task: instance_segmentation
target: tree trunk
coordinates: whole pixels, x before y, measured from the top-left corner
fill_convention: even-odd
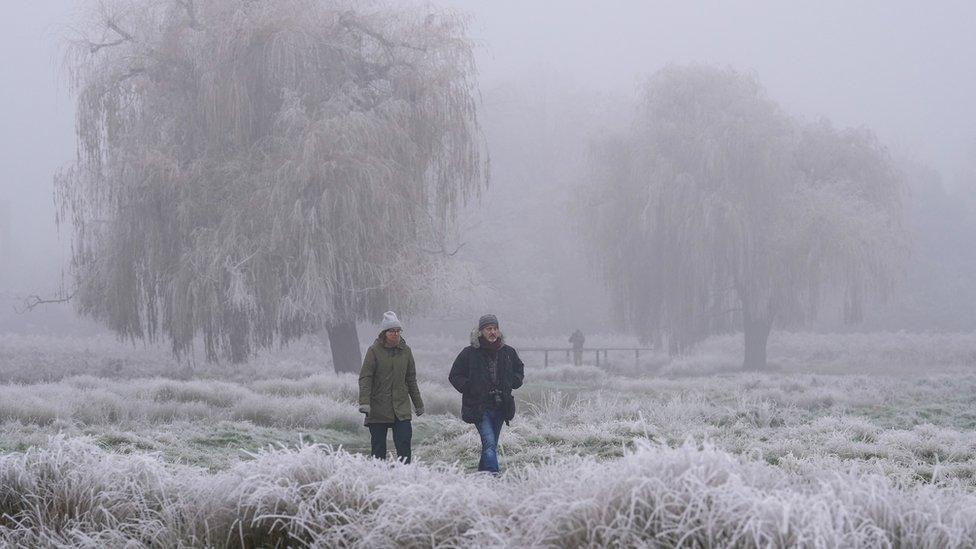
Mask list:
[[[358,373],[362,365],[362,356],[358,338],[357,327],[355,321],[347,321],[327,325],[326,330],[328,334],[334,367],[336,373]]]
[[[744,370],[757,371],[765,371],[767,368],[767,342],[771,327],[770,321],[762,320],[748,320],[744,319],[743,323],[744,335],[744,359],[743,366]]]

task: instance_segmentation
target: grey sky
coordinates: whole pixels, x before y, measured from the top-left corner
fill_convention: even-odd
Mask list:
[[[976,141],[976,76],[976,32],[976,2],[952,1],[927,3],[882,1],[754,2],[651,2],[634,0],[603,2],[539,2],[459,0],[451,3],[471,12],[475,17],[470,30],[483,47],[479,57],[483,84],[520,76],[540,68],[572,75],[582,86],[632,93],[640,80],[668,63],[705,62],[755,72],[773,97],[790,111],[810,118],[824,115],[843,125],[868,125],[894,146],[907,148],[946,172],[952,171]]]
[[[0,79],[0,107],[3,113],[0,128],[0,212],[7,211],[11,217],[9,224],[12,239],[1,259],[0,277],[4,293],[29,291],[50,294],[57,288],[60,265],[69,260],[63,245],[59,246],[54,220],[52,177],[58,169],[74,157],[73,106],[60,72],[59,27],[67,23],[66,17],[74,3],[66,0],[45,0],[41,2],[18,2],[7,5],[8,15],[0,20]]]
[[[755,72],[773,97],[789,111],[810,118],[824,114],[840,125],[866,125],[876,130],[887,143],[937,167],[950,182],[976,144],[976,62],[975,3],[963,1],[922,2],[642,2],[637,0],[602,2],[532,2],[509,0],[440,0],[472,14],[471,32],[477,43],[483,87],[507,85],[542,69],[594,90],[632,95],[639,81],[667,63],[706,62]],[[73,1],[67,0],[10,3],[0,26],[0,64],[3,68],[0,95],[4,121],[0,127],[0,203],[8,203],[14,240],[0,275],[6,291],[48,291],[56,285],[57,273],[68,254],[58,251],[52,199],[52,175],[73,157],[72,106],[58,68],[58,34],[68,23]]]

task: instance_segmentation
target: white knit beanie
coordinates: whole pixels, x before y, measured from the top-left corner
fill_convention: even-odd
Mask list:
[[[398,328],[402,330],[402,325],[396,315],[393,311],[387,311],[384,315],[380,327],[382,332],[392,328]]]

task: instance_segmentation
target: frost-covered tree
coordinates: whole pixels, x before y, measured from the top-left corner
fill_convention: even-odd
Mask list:
[[[77,96],[78,161],[56,179],[62,215],[75,230],[73,265],[79,311],[104,321],[124,338],[167,337],[176,355],[184,355],[201,335],[208,359],[245,360],[255,349],[281,343],[326,327],[337,371],[358,369],[360,356],[355,322],[418,301],[410,295],[430,263],[445,255],[444,241],[457,207],[485,180],[483,153],[474,104],[474,67],[464,19],[456,13],[369,0],[281,0],[270,2],[239,0],[119,0],[90,2],[66,58],[72,87]]]
[[[827,121],[805,127],[782,112],[754,79],[731,70],[696,66],[664,68],[647,82],[631,132],[600,144],[594,155],[594,178],[583,194],[589,213],[583,220],[590,247],[602,265],[619,315],[645,339],[666,334],[671,352],[680,352],[711,334],[742,330],[745,341],[744,367],[762,370],[766,365],[766,343],[771,327],[798,324],[815,316],[820,305],[837,303],[850,323],[860,319],[865,297],[885,294],[899,273],[906,247],[901,210],[902,184],[885,150],[868,130],[835,130]]]

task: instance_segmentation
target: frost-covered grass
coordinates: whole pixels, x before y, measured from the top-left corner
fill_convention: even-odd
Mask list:
[[[328,354],[314,338],[308,338],[283,349],[263,351],[253,360],[244,365],[233,365],[224,363],[208,364],[199,356],[191,356],[189,361],[181,363],[174,359],[166,345],[147,343],[128,344],[106,335],[87,337],[57,337],[41,335],[24,335],[0,334],[0,383],[32,383],[60,380],[69,377],[88,375],[118,379],[129,379],[147,377],[165,377],[181,379],[206,378],[239,381],[271,377],[298,378],[333,369]]]
[[[325,441],[359,450],[367,446],[362,415],[357,412],[358,384],[354,375],[317,374],[303,379],[259,379],[248,383],[230,382],[205,379],[185,380],[154,378],[119,380],[80,376],[52,383],[0,385],[0,451],[24,450],[55,433],[90,436],[105,446],[128,451],[160,450],[169,459],[219,467],[225,466],[232,457],[245,457],[240,450],[255,450],[270,443],[296,444],[301,440]],[[457,395],[450,387],[420,382],[429,414],[446,414],[457,409]]]
[[[602,374],[589,367],[560,366],[529,370],[526,387],[516,392],[520,414],[502,437],[504,461],[511,465],[534,463],[569,455],[591,455],[602,459],[620,457],[633,438],[645,438],[677,447],[689,438],[708,442],[728,451],[777,464],[784,456],[833,458],[865,464],[906,481],[951,478],[976,486],[976,396],[976,374],[942,374],[926,377],[804,375],[800,374],[735,374],[704,377],[636,378]],[[44,441],[48,435],[89,436],[105,447],[131,452],[160,451],[165,459],[222,468],[268,444],[296,445],[302,440],[342,445],[352,451],[365,452],[369,440],[356,409],[356,377],[319,374],[302,379],[266,379],[245,383],[154,378],[116,381],[84,376],[53,383],[0,386],[0,450],[21,451]],[[478,440],[473,429],[458,419],[459,397],[447,384],[424,381],[421,386],[429,414],[415,420],[414,454],[430,462],[459,460],[468,467],[477,461]]]
[[[306,345],[278,358],[271,354],[222,376],[220,366],[172,376],[161,370],[166,360],[142,349],[120,363],[121,372],[85,371],[77,357],[66,359],[70,375],[57,375],[54,361],[32,380],[27,357],[33,352],[45,361],[58,354],[42,348],[46,339],[13,338],[15,345],[0,349],[0,370],[8,381],[0,386],[0,517],[0,544],[119,546],[130,540],[151,545],[273,545],[280,540],[324,546],[457,545],[541,546],[620,545],[827,545],[972,546],[976,524],[976,372],[971,362],[976,341],[972,336],[823,336],[779,333],[769,348],[774,370],[764,374],[737,372],[736,339],[717,337],[693,355],[669,361],[646,356],[651,372],[634,372],[632,355],[611,362],[610,370],[554,362],[546,369],[528,354],[525,386],[517,392],[519,416],[503,430],[500,452],[505,476],[491,480],[472,474],[480,444],[473,428],[458,419],[459,396],[445,381],[456,348],[448,337],[413,340],[428,415],[414,420],[414,467],[395,467],[365,459],[369,439],[356,408],[356,376],[323,373],[321,349]],[[121,348],[103,340],[85,360],[100,365]],[[61,351],[66,358],[83,343],[73,341]],[[523,346],[547,345],[544,340],[524,340]]]
[[[790,372],[810,372],[834,374],[857,373],[888,374],[925,374],[942,371],[976,371],[976,333],[881,333],[825,334],[774,332],[770,336],[768,350],[770,366],[776,370]],[[666,375],[703,375],[740,369],[743,352],[741,334],[711,338],[699,346],[690,354],[665,363],[660,373]]]
[[[265,350],[245,365],[208,364],[198,359],[191,365],[181,364],[173,359],[164,345],[126,344],[107,336],[65,338],[0,334],[0,383],[34,383],[87,375],[120,379],[163,377],[179,379],[212,379],[243,382],[258,379],[300,379],[319,373],[332,371],[331,358],[326,348],[314,337],[305,338],[283,349]],[[875,333],[869,334],[827,334],[772,332],[768,350],[771,369],[781,372],[816,373],[927,374],[933,372],[976,370],[976,333],[946,334]],[[592,354],[584,355],[589,369],[575,372],[593,378],[597,372],[611,372],[624,375],[695,376],[737,371],[741,367],[742,347],[741,335],[730,335],[708,339],[688,355],[671,359],[660,352],[643,353],[637,366],[631,352],[611,351],[602,369],[596,369]],[[431,380],[443,380],[456,354],[467,342],[467,334],[455,336],[426,336],[408,339],[421,366],[419,375]],[[633,347],[642,345],[633,337],[605,334],[592,334],[587,337],[587,347]],[[515,334],[508,339],[517,347],[568,347],[563,337],[526,337]],[[531,367],[541,367],[544,359],[539,352],[524,352],[522,358]],[[568,358],[555,353],[549,356],[553,365],[569,362]]]
[[[780,468],[740,457],[709,446],[686,444],[675,448],[643,442],[610,464],[581,456],[528,466],[496,479],[467,473],[450,464],[389,465],[320,446],[266,451],[251,461],[217,473],[168,464],[152,456],[111,454],[83,440],[55,439],[45,447],[0,458],[0,542],[19,545],[125,546],[272,546],[289,545],[386,547],[477,546],[523,547],[686,546],[836,546],[967,547],[976,543],[976,495],[951,483],[906,485],[883,475],[831,468],[816,460],[792,459]]]

